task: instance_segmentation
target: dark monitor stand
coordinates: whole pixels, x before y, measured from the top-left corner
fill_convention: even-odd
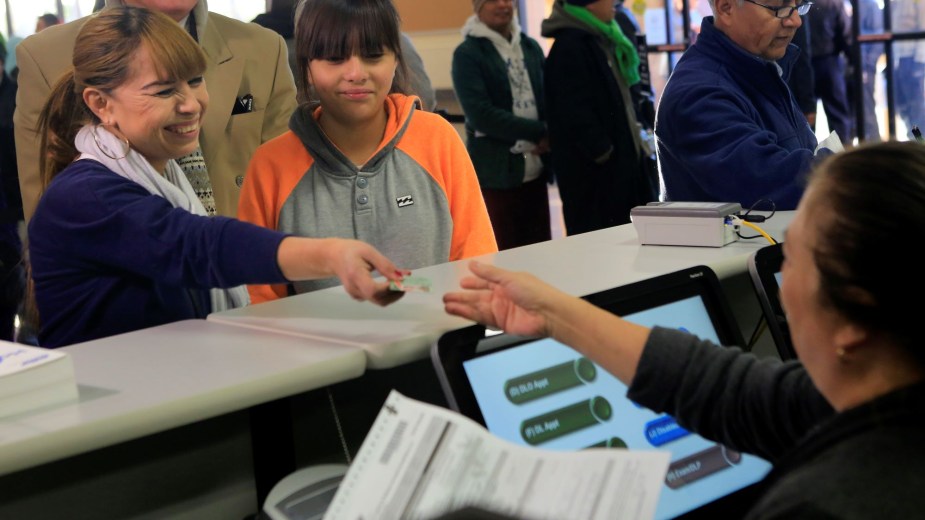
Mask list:
[[[749,273],[770,332],[780,357],[785,360],[797,358],[793,347],[785,314],[779,297],[782,265],[783,259],[782,242],[764,247],[751,255],[748,261]]]

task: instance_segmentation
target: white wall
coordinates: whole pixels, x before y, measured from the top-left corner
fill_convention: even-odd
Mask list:
[[[412,32],[407,33],[413,42],[424,63],[425,68],[432,84],[435,89],[452,89],[451,68],[451,63],[453,51],[462,41],[461,32],[457,29],[442,31]]]

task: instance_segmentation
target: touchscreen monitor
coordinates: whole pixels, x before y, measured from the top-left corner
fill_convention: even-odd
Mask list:
[[[559,450],[572,450],[600,447],[670,450],[672,457],[655,518],[673,518],[683,515],[693,516],[732,497],[765,476],[771,464],[759,458],[737,452],[684,430],[668,415],[655,413],[627,399],[625,385],[574,350],[551,339],[528,339],[501,334],[486,338],[482,327],[476,326],[447,333],[435,346],[432,357],[451,406],[485,425],[492,433],[517,444]],[[586,297],[589,301],[639,324],[681,328],[718,344],[740,344],[741,337],[712,271],[701,266]]]

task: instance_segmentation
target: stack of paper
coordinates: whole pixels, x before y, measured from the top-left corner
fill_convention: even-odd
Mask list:
[[[653,517],[669,462],[669,452],[595,449],[574,452],[552,451],[515,445],[492,435],[484,428],[462,415],[408,398],[393,390],[338,489],[324,516],[325,520],[369,518],[386,519],[429,519],[468,507],[472,507],[513,518],[569,520],[611,520],[617,518],[647,519]]]
[[[0,418],[47,406],[76,400],[78,394],[72,360],[65,352],[0,341]]]

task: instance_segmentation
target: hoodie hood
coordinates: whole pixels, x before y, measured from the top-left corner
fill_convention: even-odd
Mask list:
[[[353,176],[359,169],[325,136],[318,122],[323,109],[317,104],[300,106],[292,115],[289,122],[290,129],[296,134],[315,161],[326,171],[339,175]],[[387,113],[387,121],[385,131],[379,148],[362,168],[368,171],[375,170],[379,164],[397,144],[404,133],[414,111],[421,109],[419,97],[400,94],[390,94],[384,101]]]
[[[487,38],[494,42],[499,40],[510,45],[519,45],[522,30],[516,16],[512,20],[510,26],[512,38],[509,43],[497,32],[487,26],[479,19],[477,15],[471,15],[466,21],[460,32],[464,38],[468,36]]]

